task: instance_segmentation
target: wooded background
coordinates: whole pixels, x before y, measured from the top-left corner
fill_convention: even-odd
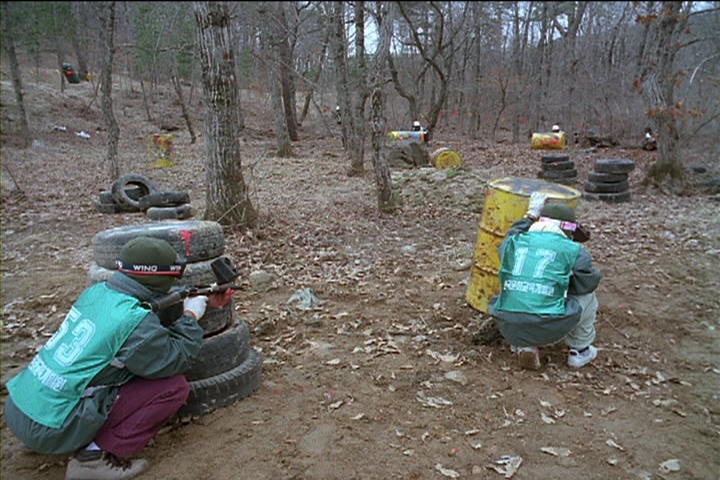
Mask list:
[[[342,129],[351,171],[363,171],[365,141],[371,135],[382,135],[384,130],[408,129],[415,119],[435,133],[445,132],[480,139],[527,142],[532,132],[545,132],[558,123],[572,141],[596,136],[639,146],[647,126],[658,136],[658,179],[682,176],[682,150],[703,148],[717,159],[720,154],[720,3],[711,2],[280,2],[3,2],[3,51],[9,59],[18,58],[37,74],[44,54],[53,53],[59,70],[64,62],[71,62],[82,78],[94,82],[114,74],[138,83],[117,88],[141,88],[149,121],[161,114],[156,99],[158,86],[173,85],[178,93],[191,135],[196,136],[184,108],[208,102],[208,90],[223,83],[225,93],[236,91],[237,128],[244,128],[242,94],[269,98],[267,115],[274,115],[279,155],[292,155],[292,142],[297,140],[297,127],[309,116],[331,121],[336,105],[344,112]],[[68,88],[60,75],[58,90]],[[217,27],[216,37],[202,35]],[[184,97],[180,85],[190,90]],[[199,93],[203,79],[205,95]]]

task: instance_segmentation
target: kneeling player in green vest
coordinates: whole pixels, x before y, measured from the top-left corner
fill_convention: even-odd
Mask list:
[[[191,387],[182,374],[201,348],[204,332],[197,322],[205,313],[208,297],[198,296],[184,299],[182,315],[166,328],[155,313],[143,307],[141,303],[168,293],[176,279],[182,276],[185,264],[168,242],[156,238],[138,237],[127,242],[121,251],[117,269],[108,281],[94,284],[81,293],[58,330],[38,352],[29,365],[7,383],[9,394],[4,407],[4,418],[9,428],[29,449],[46,454],[74,453],[67,466],[66,480],[83,480],[132,479],[147,468],[146,460],[127,458],[139,454],[150,440],[171,420],[187,399]]]
[[[595,319],[598,306],[596,291],[601,279],[601,273],[594,268],[588,251],[572,239],[577,227],[574,208],[562,203],[545,203],[548,195],[533,191],[527,214],[512,224],[498,248],[500,267],[498,274],[500,282],[500,292],[489,300],[489,312],[494,318],[500,332],[517,354],[521,367],[534,370],[540,367],[539,347],[563,341],[569,346],[567,362],[570,367],[579,368],[596,359],[597,351],[592,344],[595,338]]]

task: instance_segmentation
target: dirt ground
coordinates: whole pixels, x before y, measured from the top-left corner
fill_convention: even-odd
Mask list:
[[[579,215],[593,233],[586,245],[604,276],[600,286],[596,362],[577,371],[567,368],[562,346],[543,348],[540,372],[520,371],[506,342],[478,342],[475,334],[488,316],[470,307],[465,300],[487,181],[506,176],[537,177],[540,153],[524,145],[471,141],[437,131],[432,148],[451,147],[462,155],[463,167],[454,178],[434,169],[393,174],[406,204],[394,215],[378,215],[370,160],[364,178],[349,178],[335,123],[315,116],[303,124],[293,159],[275,158],[271,119],[260,114],[268,103],[244,93],[247,130],[241,136],[243,164],[262,221],[252,232],[226,230],[226,252],[242,273],[243,287],[235,295],[236,316],[250,325],[252,346],[263,354],[262,383],[252,396],[158,435],[142,455],[151,462],[146,479],[502,479],[719,479],[720,473],[720,218],[717,204],[704,195],[676,197],[642,189],[641,181],[655,154],[633,149],[569,150],[578,170],[578,190],[596,158],[632,158],[638,166],[630,175],[632,202],[616,204],[579,200]],[[93,208],[99,192],[111,188],[103,161],[106,149],[102,117],[90,83],[69,86],[60,94],[57,76],[48,69],[37,84],[27,76],[25,98],[35,143],[29,150],[18,149],[13,135],[14,91],[3,71],[2,225],[2,401],[7,394],[4,386],[53,332],[85,285],[92,258],[92,235],[107,228],[150,221],[141,213],[101,214]],[[121,172],[147,174],[161,189],[189,191],[194,209],[201,215],[204,203],[202,110],[195,101],[192,119],[200,140],[192,145],[176,103],[169,94],[155,98],[152,123],[147,120],[139,87],[116,83],[114,111],[119,124]],[[25,450],[2,423],[2,479],[63,479],[67,457],[40,455]],[[175,167],[152,168],[146,139],[162,125],[174,125]],[[311,311],[292,313],[286,301],[301,288],[308,288],[321,302]],[[258,269],[273,275],[273,289],[257,293],[246,280]],[[720,174],[717,158],[694,157],[687,162]]]

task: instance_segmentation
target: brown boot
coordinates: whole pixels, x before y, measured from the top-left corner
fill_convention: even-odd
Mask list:
[[[83,450],[77,453],[70,461],[67,467],[65,480],[127,480],[135,478],[147,469],[147,462],[142,459],[129,460],[117,457],[107,452]]]
[[[519,362],[520,366],[525,369],[530,370],[538,370],[541,366],[539,353],[539,349],[536,347],[521,347],[517,349]]]

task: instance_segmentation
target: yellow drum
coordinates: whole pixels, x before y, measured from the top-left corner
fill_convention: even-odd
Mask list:
[[[460,155],[456,152],[446,147],[442,147],[434,151],[432,155],[432,162],[435,167],[439,169],[455,169],[460,167],[462,161]]]
[[[574,188],[541,180],[511,177],[489,181],[485,194],[485,200],[480,222],[466,297],[467,302],[474,308],[482,312],[488,313],[488,303],[491,297],[499,292],[500,284],[497,276],[500,265],[497,249],[512,223],[524,216],[528,209],[530,195],[534,192],[539,191],[548,194],[547,202],[560,202],[575,208],[583,193]]]
[[[533,133],[531,140],[531,149],[552,150],[566,148],[567,141],[565,133],[561,132],[562,133]]]

